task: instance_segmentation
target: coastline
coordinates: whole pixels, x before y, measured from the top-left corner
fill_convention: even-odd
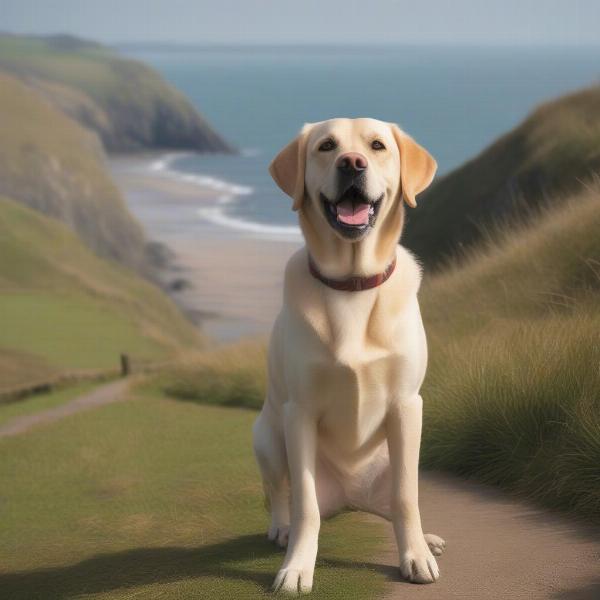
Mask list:
[[[151,243],[158,242],[168,256],[160,278],[167,292],[201,330],[216,343],[232,342],[243,338],[268,335],[280,308],[285,265],[290,256],[304,244],[300,236],[266,236],[251,225],[245,229],[228,227],[201,215],[209,215],[214,207],[223,201],[225,183],[208,177],[184,174],[180,177],[168,168],[169,161],[177,154],[151,154],[111,156],[108,163],[113,179],[119,188],[131,212],[143,226]]]

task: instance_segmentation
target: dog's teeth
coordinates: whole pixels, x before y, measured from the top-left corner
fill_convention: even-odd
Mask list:
[[[374,212],[374,207],[372,204],[369,209],[369,213],[370,215],[374,214],[375,210]]]

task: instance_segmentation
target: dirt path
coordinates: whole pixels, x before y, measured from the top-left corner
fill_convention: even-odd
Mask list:
[[[437,533],[447,541],[446,552],[438,560],[442,576],[437,583],[429,585],[415,585],[396,580],[396,568],[386,570],[393,579],[386,600],[446,600],[450,599],[499,600],[595,600],[600,599],[600,532],[594,528],[514,500],[495,489],[444,475],[425,473],[421,479],[421,510],[425,532]],[[386,553],[382,563],[395,567],[398,561],[394,542]],[[390,540],[394,536],[389,527]]]
[[[128,386],[128,380],[118,380],[100,386],[89,392],[82,395],[67,403],[34,414],[17,417],[0,426],[0,438],[18,435],[24,433],[41,424],[54,422],[67,416],[98,406],[121,400]]]

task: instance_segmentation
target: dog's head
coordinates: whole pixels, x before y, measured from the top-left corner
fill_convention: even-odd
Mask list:
[[[438,166],[429,153],[394,124],[366,118],[353,119],[333,119],[304,126],[298,136],[275,157],[269,169],[274,180],[284,192],[293,198],[293,210],[300,210],[300,221],[323,235],[327,231],[346,241],[356,242],[384,227],[386,221],[394,223],[393,227],[401,228],[400,207],[402,196],[409,206],[416,206],[415,197],[429,185]]]

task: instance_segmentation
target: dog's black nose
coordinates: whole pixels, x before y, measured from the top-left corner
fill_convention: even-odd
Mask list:
[[[364,155],[357,152],[349,152],[339,156],[336,161],[336,166],[339,171],[345,174],[356,174],[367,169],[368,165],[367,159]]]

